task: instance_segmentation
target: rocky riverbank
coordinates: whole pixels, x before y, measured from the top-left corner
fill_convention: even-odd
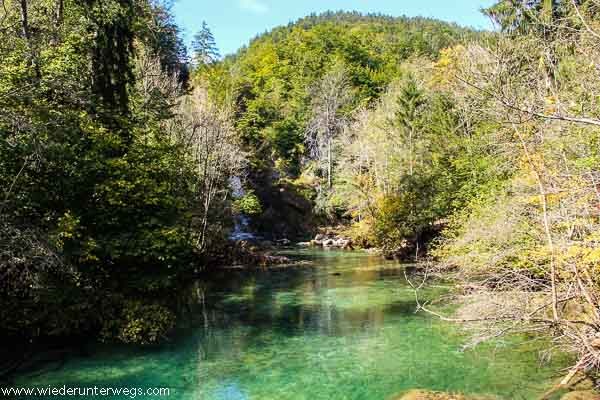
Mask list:
[[[354,244],[351,238],[341,233],[340,233],[339,229],[331,228],[325,228],[320,232],[311,240],[307,242],[301,242],[297,245],[309,247],[308,246],[328,248],[336,248],[343,249],[354,250]]]

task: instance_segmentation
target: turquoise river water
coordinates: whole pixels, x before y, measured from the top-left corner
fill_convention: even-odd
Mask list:
[[[171,341],[159,347],[136,349],[120,346],[94,346],[88,355],[69,359],[58,368],[47,369],[19,377],[16,383],[21,386],[114,387],[169,387],[169,399],[243,400],[384,400],[413,388],[488,395],[501,399],[530,399],[544,391],[562,365],[560,360],[542,364],[536,343],[512,336],[462,352],[467,336],[461,327],[438,320],[424,313],[415,313],[414,295],[404,278],[403,266],[358,252],[296,250],[289,255],[313,260],[312,266],[259,271],[229,271],[211,286],[197,282],[190,291],[188,309],[190,321]],[[135,398],[153,398],[141,395]]]

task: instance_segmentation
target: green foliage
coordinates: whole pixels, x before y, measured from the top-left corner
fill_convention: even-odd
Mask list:
[[[425,102],[423,98],[423,93],[412,75],[409,75],[406,79],[397,98],[397,108],[395,112],[395,122],[398,126],[407,131],[414,130],[418,117],[419,109]]]
[[[140,301],[133,301],[125,302],[120,317],[106,321],[102,329],[101,337],[112,341],[114,337],[118,337],[122,342],[146,345],[155,344],[164,340],[171,329],[173,329],[175,322],[175,317],[172,312],[163,306],[158,304],[146,304]]]
[[[379,246],[385,251],[392,251],[397,247],[408,237],[412,234],[411,226],[410,222],[404,220],[404,217],[411,214],[407,209],[411,208],[410,199],[397,197],[393,198],[384,198],[377,205],[377,213],[372,227],[375,241],[373,244]]]
[[[502,0],[484,10],[486,14],[492,18],[498,23],[502,30],[511,34],[522,35],[530,33],[543,34],[550,32],[553,21],[557,19],[564,18],[567,13],[568,7],[565,7],[565,2],[558,0],[538,0],[520,1]],[[542,28],[542,24],[546,24],[546,26]]]
[[[205,21],[203,20],[201,30],[195,34],[192,42],[193,58],[198,67],[210,65],[216,62],[220,56],[213,36]]]
[[[106,120],[118,125],[118,121],[112,121],[116,116],[127,114],[129,110],[128,87],[132,84],[133,77],[131,60],[133,52],[134,26],[134,19],[135,13],[133,0],[106,1],[102,0],[93,0],[84,4],[84,15],[88,18],[89,28],[95,33],[91,48],[92,52],[91,60],[93,67],[92,73],[94,77],[93,84],[93,92],[97,99],[97,108]]]
[[[236,212],[244,214],[248,216],[252,216],[260,214],[262,211],[262,207],[260,201],[253,191],[250,191],[240,198],[235,200],[233,204],[233,208]]]
[[[218,67],[204,74],[215,98],[231,101],[235,106],[238,131],[252,155],[253,165],[259,169],[270,168],[278,160],[286,166],[284,173],[294,176],[299,175],[302,157],[307,155],[303,142],[303,133],[311,116],[311,87],[336,65],[342,65],[347,72],[349,82],[356,93],[350,109],[372,101],[381,95],[393,77],[398,75],[400,63],[418,54],[435,60],[440,49],[455,43],[474,32],[435,20],[399,18],[339,12],[307,17],[285,27],[280,27],[253,40],[248,47],[225,59]]]
[[[457,108],[453,95],[435,86],[431,80],[433,76],[426,61],[403,65],[403,77],[393,84],[375,108],[363,112],[357,118],[349,133],[339,166],[334,198],[341,200],[356,227],[356,235],[371,242],[363,245],[377,246],[390,253],[409,242],[414,244],[429,240],[447,218],[463,208],[483,191],[504,181],[512,172],[510,166],[499,167],[500,156],[487,145],[495,128],[483,121],[473,124],[468,135],[461,131],[464,117]]]
[[[92,332],[118,315],[125,306],[123,328],[112,331],[114,339],[147,343],[158,340],[173,323],[173,316],[154,306],[130,305],[130,298],[140,298],[167,288],[198,261],[189,222],[192,217],[194,169],[186,150],[165,132],[166,121],[172,118],[174,101],[184,76],[175,77],[173,88],[151,82],[145,71],[134,66],[141,56],[158,60],[157,74],[165,81],[184,70],[184,52],[168,11],[156,3],[143,1],[99,0],[80,2],[57,2],[41,0],[34,2],[6,2],[0,29],[0,156],[0,185],[2,192],[0,207],[0,274],[7,278],[0,287],[0,296],[4,309],[0,329],[16,340],[34,341],[49,336],[64,336]],[[23,7],[28,5],[27,20],[22,22]]]

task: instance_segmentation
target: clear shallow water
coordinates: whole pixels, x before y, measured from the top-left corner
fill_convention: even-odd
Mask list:
[[[424,314],[415,314],[413,293],[405,281],[402,266],[360,253],[329,252],[304,250],[291,254],[314,260],[314,266],[270,271],[248,272],[227,272],[228,278],[214,284],[219,290],[197,283],[186,297],[192,298],[190,326],[182,331],[172,342],[154,349],[135,349],[119,346],[103,346],[93,349],[91,356],[71,359],[58,369],[20,377],[16,384],[29,386],[108,387],[170,387],[170,399],[243,400],[302,400],[387,399],[392,395],[414,388],[494,395],[502,399],[529,399],[544,391],[561,362],[540,366],[537,348],[532,344],[516,346],[523,339],[511,338],[464,352],[460,348],[466,339],[457,326],[438,321]]]

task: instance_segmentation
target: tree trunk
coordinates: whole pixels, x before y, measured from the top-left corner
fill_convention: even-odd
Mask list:
[[[332,189],[332,153],[331,149],[332,143],[332,139],[328,137],[327,145],[327,149],[328,167],[328,171],[327,175],[328,181],[328,189]]]
[[[62,25],[64,17],[64,0],[58,0],[58,2],[56,12],[56,21],[57,27],[60,27]]]
[[[30,32],[28,22],[28,15],[27,0],[20,0],[21,14],[22,32],[25,39],[29,42],[30,40]]]
[[[542,207],[542,220],[548,246],[551,253],[550,256],[550,273],[551,283],[552,305],[552,313],[554,321],[558,321],[559,317],[558,306],[557,279],[556,260],[555,249],[551,231],[551,225],[548,210],[547,198],[548,194],[541,173],[533,161],[526,143],[517,127],[513,124],[512,126],[514,131],[519,139],[528,163],[532,169],[537,181],[540,199]]]
[[[413,147],[413,128],[411,127],[409,131],[409,175],[412,176],[413,174],[413,165],[414,161],[413,152],[414,152]]]

